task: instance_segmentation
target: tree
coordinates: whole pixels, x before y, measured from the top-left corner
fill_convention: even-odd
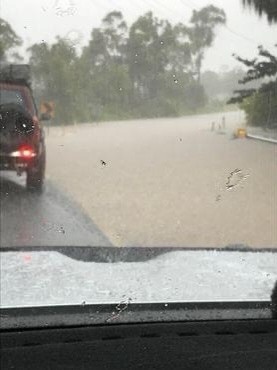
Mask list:
[[[80,60],[78,61],[79,69],[79,79],[82,83],[81,95],[83,95],[82,101],[85,102],[89,93],[90,98],[88,115],[90,115],[90,119],[101,119],[115,117],[123,118],[124,114],[127,115],[130,92],[130,82],[126,60],[126,49],[128,33],[128,28],[121,12],[114,11],[107,14],[103,19],[100,28],[94,28],[91,33],[91,37],[88,46],[84,48]]]
[[[261,81],[261,84],[259,88],[247,88],[234,91],[235,95],[230,99],[229,103],[242,103],[242,108],[246,111],[248,118],[248,122],[253,125],[270,126],[277,124],[277,57],[265,49],[261,46],[258,47],[258,57],[254,59],[250,60],[235,56],[238,61],[245,65],[248,69],[245,76],[239,81],[240,84],[247,85],[254,81]]]
[[[17,35],[8,22],[7,22],[1,18],[0,19],[0,61],[5,61],[7,58],[7,53],[14,48],[19,46],[23,43],[22,42],[21,38]]]
[[[88,45],[82,48],[79,56],[68,40],[59,38],[53,45],[45,44],[32,45],[30,61],[35,79],[35,91],[41,99],[54,100],[56,104],[57,121],[62,122],[101,120],[139,117],[176,116],[182,114],[194,112],[205,104],[206,99],[204,90],[195,74],[194,56],[201,50],[201,63],[204,56],[204,50],[210,46],[215,36],[215,28],[222,20],[223,13],[215,7],[209,7],[206,11],[197,13],[193,19],[195,24],[188,26],[181,24],[173,25],[167,20],[158,18],[151,12],[142,15],[128,27],[121,12],[113,11],[107,14],[103,19],[100,27],[92,29]],[[192,37],[192,31],[195,27],[209,34],[209,38],[204,42]]]
[[[248,68],[246,75],[239,82],[240,84],[247,85],[247,88],[236,90],[234,96],[230,99],[229,103],[240,103],[247,115],[248,124],[269,127],[277,124],[277,57],[267,50],[262,46],[259,46],[258,51],[258,56],[251,60],[246,59],[235,55],[236,59]],[[255,9],[255,10],[259,15],[266,14],[270,23],[277,22],[277,4],[276,0],[242,0],[244,5]],[[258,88],[249,87],[249,83],[253,83],[253,81],[260,81],[260,87]]]
[[[137,97],[138,98],[142,97],[147,98],[154,97],[157,90],[159,76],[163,73],[166,62],[166,56],[162,42],[163,38],[163,23],[153,16],[153,12],[149,12],[144,15],[139,17],[132,25],[129,32],[127,47],[127,60],[129,71],[133,86],[133,98]]]
[[[189,31],[190,36],[192,45],[192,54],[194,55],[195,63],[195,67],[198,80],[200,82],[202,64],[204,56],[205,51],[207,48],[212,46],[215,36],[215,30],[217,26],[221,25],[226,23],[226,16],[224,10],[216,7],[212,5],[200,9],[199,11],[194,10],[191,19],[192,26]]]
[[[126,49],[127,25],[123,18],[123,16],[121,12],[114,11],[109,13],[103,18],[102,23],[100,28],[93,28],[91,33],[91,37],[88,46],[84,48],[83,53],[83,57],[91,64],[91,68],[94,65],[106,65],[113,61],[123,62],[122,59]]]
[[[77,98],[78,92],[81,87],[77,84],[76,77],[76,70],[75,68],[77,57],[75,50],[67,40],[58,37],[56,42],[52,45],[48,45],[47,43],[36,44],[27,50],[31,53],[29,62],[32,68],[34,80],[34,89],[38,98],[48,100],[55,101],[56,120],[62,123],[72,123],[76,117]]]
[[[167,107],[166,111],[162,109],[163,114],[170,115],[176,115],[187,110],[190,111],[202,105],[205,101],[202,87],[200,86],[193,73],[192,54],[192,43],[188,27],[180,23],[174,26],[168,21],[160,19],[154,16],[151,11],[138,18],[133,24],[130,29],[127,48],[128,52],[128,62],[130,74],[133,86],[133,100],[136,107],[142,103],[145,109],[149,107],[148,113],[153,116],[155,107]]]
[[[104,34],[106,46],[109,56],[118,62],[123,63],[126,50],[126,44],[127,34],[128,28],[126,23],[121,12],[117,11],[114,11],[107,14],[102,21],[103,34]]]
[[[254,8],[257,13],[261,16],[261,15],[266,14],[268,19],[269,23],[277,22],[277,1],[275,0],[242,0],[244,6],[251,7],[249,8]]]

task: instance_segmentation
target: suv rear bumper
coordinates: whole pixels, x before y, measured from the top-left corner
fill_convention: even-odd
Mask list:
[[[26,171],[28,167],[32,166],[34,162],[33,159],[26,159],[18,157],[13,157],[10,155],[5,154],[1,154],[0,157],[0,170],[3,171],[7,170],[12,171],[21,172]]]

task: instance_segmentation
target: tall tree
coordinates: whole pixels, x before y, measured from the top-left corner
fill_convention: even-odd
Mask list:
[[[192,54],[194,55],[196,72],[199,82],[201,77],[201,71],[205,50],[210,47],[211,47],[215,38],[215,31],[218,26],[226,23],[226,16],[224,10],[216,7],[212,5],[200,9],[199,11],[194,10],[191,18],[191,22],[193,26],[190,29],[190,36],[192,44]]]
[[[162,36],[162,23],[154,16],[152,12],[149,12],[144,15],[139,17],[132,25],[130,29],[127,47],[129,72],[132,80],[134,89],[142,96],[147,97],[153,96],[156,87],[158,76],[164,70],[165,58],[164,49],[161,44]]]
[[[8,22],[7,23],[4,19],[0,18],[0,61],[4,61],[7,59],[7,55],[9,51],[16,47],[21,46],[22,42],[21,38],[17,35]]]
[[[73,122],[75,118],[75,109],[77,104],[76,97],[78,93],[79,87],[76,83],[75,65],[77,58],[75,50],[67,40],[58,37],[56,42],[52,45],[49,45],[45,43],[36,44],[29,48],[30,56],[30,60],[29,61],[32,68],[35,84],[34,86],[37,97],[41,99],[51,100],[55,102],[57,115],[56,119],[62,123]]]
[[[106,44],[107,49],[110,57],[118,62],[122,63],[126,52],[126,47],[127,33],[128,29],[127,24],[124,19],[122,13],[118,11],[114,11],[107,14],[102,21],[102,26]]]
[[[92,67],[95,65],[106,65],[113,61],[121,61],[126,51],[127,25],[125,21],[121,12],[114,11],[109,13],[103,18],[102,23],[100,28],[93,28],[91,33],[91,37],[88,46],[84,48],[83,52],[83,56],[89,61]]]
[[[80,81],[83,81],[83,101],[86,101],[85,91],[90,91],[90,102],[91,108],[89,109],[94,119],[103,117],[104,112],[108,113],[105,117],[110,118],[110,114],[115,116],[120,115],[119,111],[126,111],[126,105],[128,101],[128,95],[130,95],[130,83],[126,61],[126,49],[128,33],[127,25],[121,12],[114,11],[107,14],[103,19],[100,28],[94,28],[91,33],[91,37],[88,46],[84,48],[79,62]]]
[[[205,11],[193,17],[194,24],[189,26],[181,24],[172,25],[169,21],[155,17],[153,13],[149,12],[141,16],[128,28],[121,12],[115,11],[108,13],[103,19],[99,28],[93,28],[88,45],[82,48],[80,57],[75,51],[67,40],[59,39],[53,45],[43,44],[34,45],[30,50],[31,54],[30,62],[33,68],[36,84],[36,90],[40,97],[55,100],[57,108],[57,121],[64,121],[69,122],[75,119],[85,121],[137,117],[173,116],[195,111],[204,104],[205,100],[204,90],[195,76],[194,56],[201,50],[201,62],[204,56],[204,50],[210,46],[215,35],[215,27],[222,21],[223,13],[216,8],[211,7]],[[192,36],[194,27],[209,34],[209,39],[201,43],[199,39]]]

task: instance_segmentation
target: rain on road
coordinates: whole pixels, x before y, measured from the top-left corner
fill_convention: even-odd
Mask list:
[[[1,245],[83,245],[152,246],[222,247],[232,244],[244,244],[254,247],[277,247],[277,145],[246,139],[233,139],[232,133],[242,118],[239,112],[225,113],[227,132],[223,135],[211,131],[211,122],[221,123],[223,114],[204,115],[176,118],[140,120],[77,125],[66,129],[50,128],[47,138],[47,185],[45,194],[41,196],[28,194],[22,186],[22,180],[1,176],[1,232]]]

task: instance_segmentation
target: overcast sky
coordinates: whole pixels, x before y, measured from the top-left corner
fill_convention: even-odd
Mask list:
[[[219,28],[213,47],[207,52],[204,65],[205,69],[219,70],[225,65],[230,68],[238,65],[232,56],[234,52],[242,56],[251,57],[255,55],[257,46],[261,43],[271,49],[277,42],[277,25],[268,25],[266,18],[260,18],[252,11],[244,9],[241,4],[241,0],[117,0],[0,0],[0,16],[10,23],[13,28],[24,41],[24,46],[27,47],[34,43],[45,41],[54,42],[56,35],[67,36],[79,41],[81,45],[87,44],[92,28],[100,26],[101,20],[110,10],[121,10],[128,24],[132,23],[138,16],[150,10],[158,17],[169,20],[173,23],[181,22],[188,23],[193,9],[198,9],[209,4],[213,4],[224,9],[227,15],[227,26]]]

